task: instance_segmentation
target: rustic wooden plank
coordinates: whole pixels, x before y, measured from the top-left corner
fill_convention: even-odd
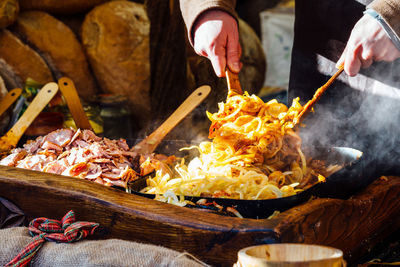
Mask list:
[[[241,248],[258,244],[276,242],[295,242],[327,245],[342,249],[348,262],[354,262],[376,244],[400,227],[400,177],[389,177],[388,181],[378,180],[362,192],[348,200],[330,199],[316,199],[282,213],[273,219],[243,219],[223,216],[182,207],[174,206],[127,193],[84,180],[28,170],[0,166],[0,195],[16,204],[26,213],[28,220],[37,217],[61,218],[68,210],[73,209],[80,220],[95,221],[100,223],[102,227],[101,235],[96,238],[117,238],[155,244],[191,253],[209,264],[231,266],[237,259],[237,253]]]
[[[388,177],[388,180],[378,179],[369,186],[363,191],[347,200],[333,199],[317,199],[304,204],[280,214],[277,218],[280,222],[274,230],[278,233],[281,242],[293,242],[319,244],[331,246],[343,250],[345,258],[349,263],[354,263],[359,258],[369,252],[375,245],[384,240],[392,233],[399,229],[400,225],[400,177]]]
[[[233,264],[237,258],[236,252],[244,247],[276,239],[272,229],[275,224],[274,219],[269,221],[228,217],[171,205],[127,193],[117,189],[110,188],[91,182],[79,179],[21,169],[0,166],[0,195],[16,204],[25,212],[29,220],[39,217],[61,218],[68,210],[73,209],[80,220],[99,222],[103,229],[101,238],[119,238],[164,246],[180,251],[186,251],[211,264]]]

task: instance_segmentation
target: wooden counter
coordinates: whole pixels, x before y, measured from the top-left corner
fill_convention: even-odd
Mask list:
[[[190,253],[210,264],[231,266],[237,259],[237,251],[244,247],[263,243],[284,242],[300,242],[332,246],[343,250],[347,261],[352,264],[374,246],[399,228],[400,224],[400,177],[390,177],[386,180],[378,179],[368,187],[348,200],[330,199],[315,199],[284,212],[272,219],[243,219],[224,216],[163,203],[127,193],[91,182],[79,179],[21,169],[0,166],[0,196],[12,201],[25,212],[29,220],[38,217],[45,217],[60,219],[71,209],[75,211],[78,220],[99,222],[102,227],[97,236],[99,238],[117,238],[155,244]]]

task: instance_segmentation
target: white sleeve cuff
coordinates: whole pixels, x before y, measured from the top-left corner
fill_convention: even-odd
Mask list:
[[[382,17],[379,13],[374,10],[375,9],[368,8],[365,12],[364,10],[364,14],[367,14],[371,16],[378,21],[384,30],[397,49],[400,51],[400,41],[398,36],[397,35],[390,26]]]

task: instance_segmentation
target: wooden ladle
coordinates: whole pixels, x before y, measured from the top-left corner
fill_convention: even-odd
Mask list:
[[[135,145],[133,150],[141,154],[149,154],[153,152],[168,133],[184,118],[197,106],[207,97],[211,90],[210,86],[205,85],[200,87],[193,92],[172,114],[167,120],[163,123],[151,134],[142,141]]]
[[[0,116],[16,101],[21,94],[22,93],[22,89],[19,88],[15,88],[8,92],[5,96],[0,102]]]
[[[314,105],[320,98],[322,95],[328,88],[344,70],[344,66],[342,64],[338,69],[336,73],[322,86],[316,90],[312,99],[307,102],[303,107],[302,111],[295,117],[293,121],[295,125],[299,124],[310,111]]]
[[[26,110],[23,114],[9,131],[5,135],[0,138],[0,153],[7,152],[16,146],[18,142],[26,130],[29,126],[50,101],[54,97],[58,90],[57,83],[52,82],[45,85],[39,92],[35,97]]]
[[[76,89],[74,84],[72,80],[66,77],[63,77],[58,80],[58,84],[61,92],[67,104],[75,123],[76,127],[82,129],[93,130],[88,118],[87,117],[82,105]]]

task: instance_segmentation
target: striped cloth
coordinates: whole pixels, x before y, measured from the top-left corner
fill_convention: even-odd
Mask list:
[[[29,225],[29,232],[32,237],[34,237],[31,243],[23,250],[11,261],[5,266],[12,266],[14,267],[25,266],[30,262],[37,252],[43,245],[45,241],[64,243],[68,243],[78,241],[88,236],[89,234],[93,234],[94,230],[100,225],[98,223],[88,222],[75,222],[75,213],[71,210],[63,217],[61,221],[45,218],[43,217],[32,220]]]

